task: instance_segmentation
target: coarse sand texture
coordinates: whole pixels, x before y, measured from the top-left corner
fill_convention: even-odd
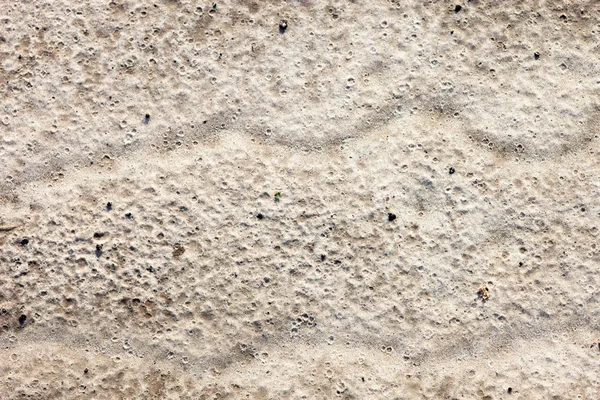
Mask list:
[[[600,3],[596,1],[236,0],[0,0],[0,400],[36,399],[355,399],[600,400],[600,139]]]

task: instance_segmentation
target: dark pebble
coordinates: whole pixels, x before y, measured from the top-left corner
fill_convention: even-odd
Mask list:
[[[97,239],[104,237],[106,234],[107,233],[97,232],[96,233],[95,232],[93,236],[96,240]]]
[[[132,213],[126,213],[125,216],[125,218],[129,219],[133,219],[133,217]]]
[[[256,217],[260,220],[262,220],[264,217],[265,216],[261,213],[258,213]]]
[[[450,167],[449,170],[449,174],[451,175],[455,173],[455,169],[452,167]]]
[[[461,11],[462,10],[462,6],[458,5],[456,5],[454,9],[454,12],[457,13]]]
[[[507,391],[509,393],[507,394],[512,394],[513,389],[511,388],[513,387],[509,387]]]
[[[106,205],[106,211],[111,211],[112,209],[112,203],[110,202],[109,201]]]
[[[22,239],[20,242],[21,246],[27,246],[29,242],[30,241],[26,238]]]
[[[280,34],[284,34],[288,26],[287,21],[282,19],[279,25],[279,32]]]
[[[97,245],[96,246],[95,254],[97,258],[100,258],[102,254],[102,245],[99,244]]]
[[[150,119],[150,114],[146,114],[144,119],[144,123],[147,124],[149,123]]]
[[[540,58],[540,54],[539,52],[535,52],[534,55],[534,59],[537,60]]]
[[[392,222],[392,221],[396,220],[397,216],[396,215],[392,213],[388,213],[388,221]]]
[[[19,318],[19,323],[22,328],[25,323],[27,318],[27,316],[25,314],[22,314]]]

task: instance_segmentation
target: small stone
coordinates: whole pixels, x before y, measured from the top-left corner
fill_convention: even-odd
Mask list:
[[[484,302],[488,301],[490,297],[490,293],[489,289],[486,284],[484,284],[478,289],[477,293],[478,297]]]
[[[534,59],[537,60],[540,58],[540,54],[539,52],[535,52],[534,55]]]
[[[144,123],[147,124],[149,123],[150,119],[150,114],[145,114]]]
[[[264,217],[265,216],[261,213],[258,213],[256,217],[260,220],[262,220]]]
[[[462,10],[462,6],[458,5],[455,5],[454,12],[457,13],[461,11]]]
[[[27,318],[27,316],[25,314],[22,314],[19,318],[19,323],[22,328],[25,323]]]
[[[392,213],[388,213],[388,221],[392,222],[392,221],[396,220],[397,216],[396,215]]]
[[[455,173],[455,169],[452,167],[450,167],[449,170],[449,174],[451,175]]]
[[[20,245],[24,247],[28,245],[29,241],[27,238],[25,238],[20,241]]]
[[[106,205],[106,211],[110,212],[112,209],[112,203],[110,202],[109,201]]]
[[[280,34],[284,34],[288,26],[287,20],[281,20],[279,24],[279,32]]]
[[[97,258],[100,258],[102,255],[102,246],[103,245],[100,244],[96,245],[95,254]]]

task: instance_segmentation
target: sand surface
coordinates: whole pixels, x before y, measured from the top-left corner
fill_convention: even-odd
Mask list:
[[[0,399],[600,399],[599,157],[600,3],[589,1],[214,1],[4,1],[0,1]]]

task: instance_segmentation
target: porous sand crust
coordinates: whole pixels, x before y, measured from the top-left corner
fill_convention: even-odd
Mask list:
[[[600,399],[599,194],[600,4],[589,1],[190,1],[0,1],[0,399]]]

